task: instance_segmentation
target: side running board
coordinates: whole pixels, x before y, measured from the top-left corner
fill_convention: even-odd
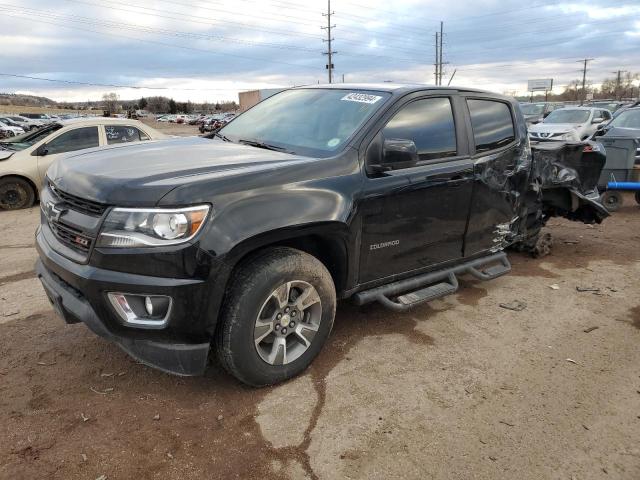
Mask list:
[[[500,252],[486,257],[479,258],[450,268],[424,274],[357,293],[354,296],[354,300],[357,305],[363,305],[371,302],[377,301],[386,307],[398,311],[405,311],[417,305],[457,292],[459,286],[457,276],[468,273],[481,280],[491,280],[508,273],[512,268],[505,252]]]

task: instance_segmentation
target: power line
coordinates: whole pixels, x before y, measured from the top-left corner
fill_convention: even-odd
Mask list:
[[[298,64],[276,60],[267,59],[230,53],[201,48],[175,44],[125,35],[121,33],[117,34],[89,29],[76,26],[72,26],[53,22],[46,19],[38,19],[16,15],[10,12],[3,11],[3,15],[11,16],[32,22],[44,23],[74,30],[78,30],[113,37],[120,39],[125,38],[141,42],[168,47],[177,48],[191,51],[202,52],[217,55],[228,56],[245,60],[257,61],[281,64],[302,68],[311,69],[315,70],[315,68],[308,65]]]
[[[65,1],[112,10],[122,11],[175,20],[181,20],[179,17],[185,17],[182,20],[191,23],[215,26],[214,22],[220,22],[220,18],[215,19],[210,17],[198,16],[187,14],[173,10],[166,10],[137,5],[132,5],[128,3],[115,0],[101,0],[102,4],[96,3],[86,0],[65,0]],[[224,24],[238,25],[248,29],[266,33],[272,33],[283,36],[304,37],[315,39],[321,39],[319,35],[302,32],[287,31],[260,27],[247,23],[232,21],[224,19]],[[145,11],[140,11],[121,8],[113,7],[113,4],[138,9]],[[162,15],[158,13],[149,13],[154,12],[174,14],[178,17]],[[178,2],[169,2],[173,4],[181,4]]]
[[[65,0],[72,2],[118,11],[135,13],[159,18],[163,18],[197,24],[205,25],[213,27],[218,26],[215,22],[220,22],[220,18],[214,19],[210,17],[197,16],[186,14],[172,10],[166,10],[142,6],[132,5],[121,1],[113,0],[102,0],[101,4],[91,3],[91,0]],[[232,21],[224,19],[225,24],[239,25],[246,29],[286,36],[301,37],[318,40],[323,38],[319,35],[302,32],[287,31],[265,28],[246,23]],[[406,53],[411,53],[420,54],[423,52],[413,49],[385,44],[385,49],[400,50]],[[351,40],[341,40],[345,43],[361,46],[363,43]],[[131,10],[131,8],[143,10]]]
[[[0,76],[42,81],[65,84],[102,87],[117,88],[126,88],[142,90],[169,90],[192,91],[238,91],[244,89],[234,88],[194,88],[172,87],[157,87],[115,84],[89,82],[85,82],[73,80],[57,79],[43,77],[15,74],[0,72]]]

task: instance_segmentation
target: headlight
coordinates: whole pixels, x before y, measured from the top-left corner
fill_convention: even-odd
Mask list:
[[[202,205],[193,207],[174,209],[150,209],[116,208],[110,211],[102,227],[96,246],[101,247],[130,248],[139,247],[173,245],[188,241],[196,235],[206,220],[210,209],[209,205]]]

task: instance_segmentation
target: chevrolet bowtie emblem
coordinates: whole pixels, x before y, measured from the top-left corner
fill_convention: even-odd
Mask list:
[[[47,216],[51,221],[59,222],[61,215],[67,211],[66,209],[58,207],[53,201],[48,201],[46,210]]]

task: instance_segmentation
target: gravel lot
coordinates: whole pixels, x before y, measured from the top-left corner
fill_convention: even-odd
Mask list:
[[[200,135],[200,133],[197,126],[185,124],[178,124],[166,122],[157,122],[153,119],[149,118],[150,119],[141,119],[142,122],[166,134],[171,135],[183,136],[196,135]]]
[[[0,213],[0,405],[0,479],[152,479],[219,478],[312,479],[600,479],[604,478],[638,480],[640,473],[640,212],[629,196],[626,207],[599,227],[554,220],[548,228],[556,240],[551,256],[536,260],[512,253],[513,274],[485,283],[466,280],[458,294],[400,315],[373,304],[360,309],[346,302],[339,306],[333,334],[319,358],[304,375],[284,385],[258,390],[243,387],[212,365],[205,378],[178,378],[141,366],[113,345],[91,334],[83,325],[66,325],[54,315],[32,270],[36,256],[32,239],[39,217],[39,209]],[[517,312],[498,306],[516,300],[527,303],[527,309]]]

